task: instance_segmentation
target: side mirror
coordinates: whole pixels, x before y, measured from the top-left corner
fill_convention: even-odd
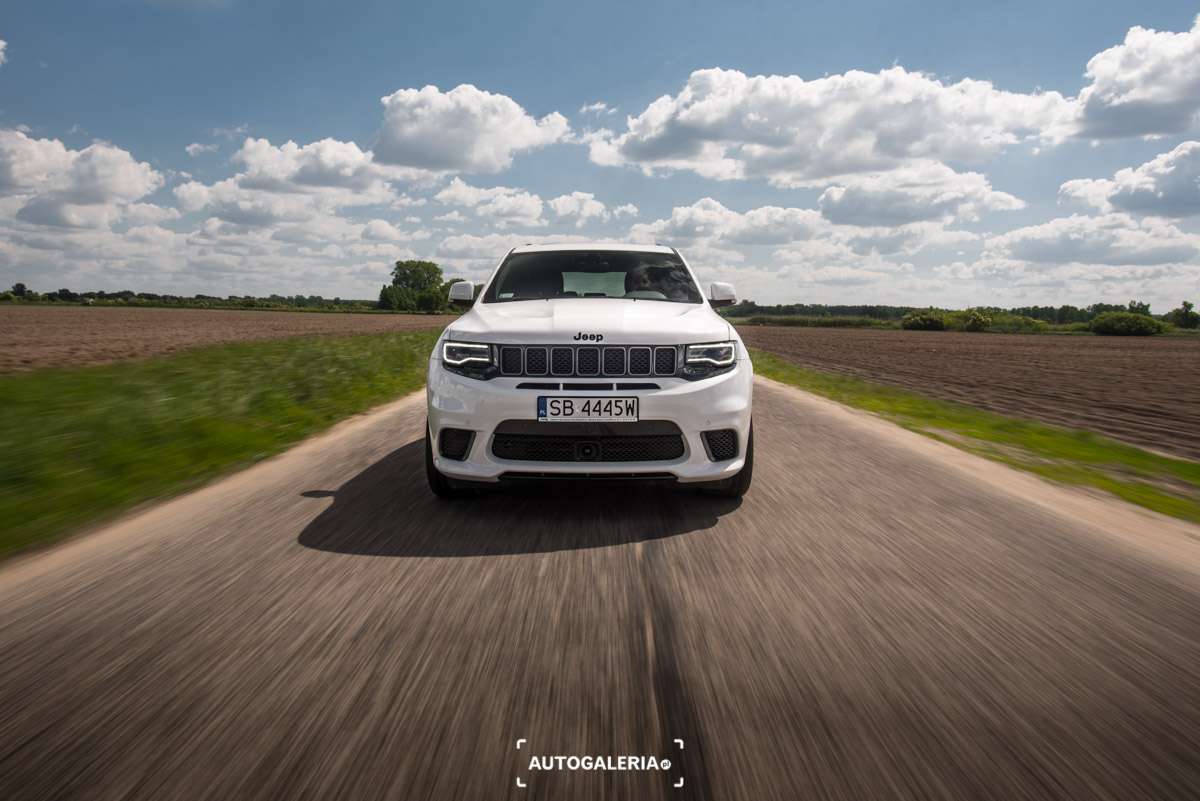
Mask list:
[[[736,302],[736,294],[732,284],[721,282],[715,282],[710,285],[710,303],[714,308],[734,305]]]
[[[448,298],[451,303],[456,305],[469,306],[473,305],[474,297],[474,288],[473,284],[467,281],[453,283],[449,289]]]

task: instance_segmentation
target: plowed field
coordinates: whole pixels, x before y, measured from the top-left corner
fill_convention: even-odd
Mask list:
[[[45,366],[81,366],[162,356],[200,347],[236,342],[269,340],[318,335],[341,336],[408,331],[445,327],[455,316],[284,312],[148,308],[74,307],[32,307],[0,305],[0,373],[29,370]]]
[[[975,405],[998,413],[1096,432],[1111,438],[1183,458],[1200,460],[1200,338],[1143,338],[974,334],[970,333],[745,326],[738,329],[747,344],[803,366],[902,387],[934,397]]]

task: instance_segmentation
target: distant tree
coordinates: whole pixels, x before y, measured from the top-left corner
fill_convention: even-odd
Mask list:
[[[1131,299],[1129,302],[1127,309],[1128,313],[1145,315],[1146,316],[1151,316],[1149,304],[1136,301]]]
[[[15,283],[12,287],[11,291],[13,295],[19,298],[25,297],[28,291],[26,285],[23,283]]]
[[[447,299],[439,290],[431,288],[418,294],[416,298],[416,305],[418,310],[428,312],[434,312],[442,310],[447,306]]]
[[[1193,304],[1185,300],[1181,302],[1181,307],[1171,311],[1168,316],[1168,321],[1175,326],[1182,329],[1195,329],[1200,328],[1200,313],[1193,311]]]
[[[79,295],[76,293],[66,288],[63,288],[58,290],[55,294],[59,300],[65,300],[63,301],[73,302],[79,299]]]
[[[17,296],[13,292],[9,291],[4,291],[6,292],[0,293],[0,302],[13,302],[17,300]]]
[[[392,284],[401,289],[407,289],[414,293],[414,298],[424,292],[430,290],[438,290],[441,286],[443,280],[442,271],[436,263],[425,261],[409,260],[405,261],[397,261],[393,270]]]

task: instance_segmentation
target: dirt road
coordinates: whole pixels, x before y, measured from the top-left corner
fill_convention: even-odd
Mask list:
[[[423,396],[411,396],[242,473],[98,532],[0,568],[0,796],[6,799],[799,798],[981,798],[1176,799],[1200,797],[1200,529],[1107,501],[1070,493],[760,378],[755,403],[759,453],[754,487],[742,502],[715,501],[686,492],[609,486],[498,492],[450,505],[433,500],[423,484]],[[530,757],[647,755],[672,762],[666,771],[536,770]]]

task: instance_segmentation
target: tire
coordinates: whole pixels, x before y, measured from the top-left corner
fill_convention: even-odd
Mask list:
[[[439,471],[434,464],[432,440],[427,420],[425,436],[425,461],[427,480],[431,491],[440,498],[449,500],[463,497],[471,492],[468,490],[460,489],[451,485],[450,480]]]
[[[738,473],[728,480],[728,484],[722,487],[705,490],[705,494],[711,497],[718,498],[735,499],[743,497],[751,486],[753,473],[754,442],[753,425],[750,425],[744,466]]]

